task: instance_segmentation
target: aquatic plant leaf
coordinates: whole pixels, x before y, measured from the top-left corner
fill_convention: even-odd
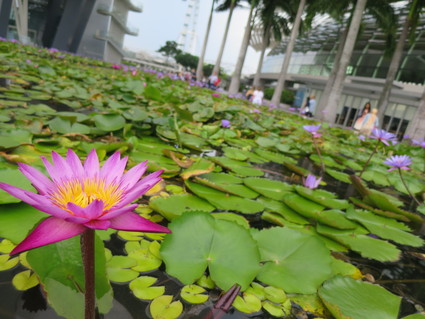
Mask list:
[[[265,150],[258,148],[256,150],[255,148],[255,153],[265,159],[269,161],[277,163],[282,164],[288,159],[287,157],[281,154]]]
[[[245,218],[243,216],[232,213],[213,213],[212,215],[213,217],[221,220],[225,220],[229,221],[234,222],[247,229],[250,229],[250,226],[248,220]]]
[[[189,211],[203,211],[210,212],[214,210],[214,206],[213,206],[206,201],[196,196],[189,194],[179,194],[175,195],[172,195],[168,197],[157,197],[153,199],[149,202],[150,207],[159,213],[170,221],[176,217],[181,215]]]
[[[296,164],[291,161],[286,160],[283,164],[287,169],[301,176],[306,177],[311,172],[306,169],[296,165]]]
[[[231,147],[223,147],[222,150],[223,151],[225,156],[231,159],[242,161],[247,160],[248,158],[247,154],[241,150],[237,148]]]
[[[201,278],[208,266],[211,279],[223,290],[228,290],[236,283],[242,286],[242,290],[246,289],[255,277],[259,269],[259,253],[257,247],[248,230],[233,222],[216,219],[207,213],[201,213],[189,212],[173,220],[168,226],[172,230],[172,234],[167,234],[161,246],[160,251],[166,267],[167,273],[175,277],[185,284],[191,284]]]
[[[326,168],[326,173],[332,177],[336,179],[345,183],[351,184],[351,181],[348,174],[338,171],[328,168]]]
[[[308,218],[315,218],[319,213],[326,208],[322,205],[318,204],[295,193],[285,193],[283,199],[284,203],[292,209],[301,215]]]
[[[141,276],[131,281],[129,285],[130,289],[137,298],[144,300],[151,300],[163,295],[165,292],[165,286],[152,286],[157,280],[157,278],[149,276]]]
[[[291,296],[291,300],[295,303],[301,306],[304,311],[307,311],[317,316],[325,318],[325,315],[326,311],[325,306],[317,294],[296,294]]]
[[[18,204],[1,205],[0,224],[0,237],[8,239],[15,244],[19,243],[28,235],[29,231],[33,229],[36,224],[43,219],[47,217],[46,214],[36,209],[29,205],[24,203]]]
[[[392,219],[376,215],[371,212],[363,210],[357,210],[351,209],[347,211],[347,217],[360,223],[365,227],[372,233],[382,238],[388,239],[396,242],[400,244],[416,247],[423,246],[424,242],[421,238],[403,230],[407,226]]]
[[[93,119],[97,128],[106,132],[109,132],[119,130],[123,128],[126,122],[125,120],[121,115],[117,114],[98,114],[94,116],[93,115]]]
[[[409,174],[403,174],[403,178],[408,186],[411,193],[413,194],[417,194],[425,190],[424,184],[424,180],[422,179],[418,176],[413,176]],[[405,186],[401,180],[399,174],[388,174],[388,179],[391,185],[393,186],[399,191],[405,194],[409,195],[409,192],[407,191]]]
[[[389,176],[388,172],[382,169],[374,168],[369,168],[363,173],[362,178],[367,181],[371,181],[378,185],[385,186],[389,186],[390,184],[387,177]]]
[[[324,206],[328,208],[335,209],[345,209],[350,206],[349,202],[346,200],[335,199],[335,194],[326,191],[321,189],[311,189],[299,185],[295,185],[294,188],[298,194],[304,197]]]
[[[37,275],[30,270],[26,270],[17,274],[13,277],[12,282],[13,286],[18,290],[23,291],[27,290],[39,284],[39,281]]]
[[[263,176],[264,172],[260,170],[250,167],[249,163],[240,161],[237,161],[229,158],[223,157],[210,157],[209,159],[211,160],[217,164],[233,172],[237,175],[242,176]]]
[[[359,228],[352,230],[340,230],[322,225],[318,224],[316,228],[318,233],[331,238],[340,243],[359,253],[364,257],[374,259],[380,261],[397,261],[400,257],[400,250],[392,244],[385,241],[370,237],[366,235],[367,231],[360,231]]]
[[[222,183],[213,182],[207,179],[206,179],[202,176],[200,177],[198,176],[194,178],[195,183],[196,182],[207,186],[221,191],[227,193],[235,195],[246,198],[252,199],[258,197],[259,195],[258,193],[249,188],[244,185],[240,184]]]
[[[301,215],[297,213],[286,205],[283,202],[274,200],[266,197],[261,197],[257,199],[257,201],[263,204],[265,208],[266,211],[268,211],[276,213],[283,217],[286,220],[293,223],[304,225],[311,223],[305,218]]]
[[[0,254],[0,271],[2,271],[10,269],[16,266],[19,262],[19,258],[17,257],[11,257],[7,254]]]
[[[293,190],[293,186],[283,182],[268,179],[264,178],[245,178],[243,181],[245,185],[264,196],[276,200],[282,200],[285,194]]]
[[[17,169],[0,169],[0,181],[7,181],[8,184],[27,190],[32,192],[36,192],[30,181]],[[15,203],[21,202],[21,200],[17,198],[2,190],[0,190],[0,204],[4,204]]]
[[[266,300],[262,302],[262,307],[269,313],[273,316],[276,317],[281,318],[289,315],[290,314],[291,304],[289,300],[288,301],[285,305],[281,305],[270,302]]]
[[[7,239],[3,239],[0,243],[0,253],[3,254],[8,254],[17,246],[11,242],[11,241]]]
[[[258,312],[261,310],[262,304],[260,299],[256,296],[252,294],[246,293],[245,292],[241,298],[241,296],[237,296],[234,301],[232,305],[238,310],[245,313],[253,313]]]
[[[317,289],[330,275],[332,270],[331,265],[332,260],[329,251],[319,239],[311,235],[304,234],[296,230],[280,227],[272,227],[274,228],[264,229],[254,234],[254,237],[258,244],[261,256],[261,260],[264,264],[256,278],[262,282],[283,289],[289,293],[301,293],[306,294],[315,293]]]
[[[0,148],[9,148],[16,147],[23,143],[31,143],[32,135],[29,131],[25,130],[15,129],[13,131],[9,132],[2,129],[2,131],[0,134]]]
[[[264,289],[265,297],[266,299],[275,303],[282,303],[286,301],[287,299],[287,297],[283,289],[278,288],[271,286],[266,286]]]
[[[199,286],[195,285],[185,285],[181,290],[180,294],[183,299],[190,303],[196,304],[206,302],[208,299],[208,294],[203,294],[207,291],[205,289]]]
[[[217,208],[228,211],[235,211],[240,212],[246,214],[251,214],[259,212],[263,210],[264,206],[260,203],[254,200],[249,199],[227,194],[218,190],[202,185],[193,182],[185,181],[186,186],[194,193],[198,196],[206,200],[211,204]]]
[[[156,298],[152,301],[149,307],[150,312],[153,319],[175,319],[179,317],[183,310],[183,306],[180,301],[176,301],[172,302],[174,296],[170,295],[164,295]]]
[[[271,147],[275,146],[278,142],[277,140],[271,138],[263,137],[259,136],[255,141],[259,146],[267,148],[267,147]]]
[[[355,279],[361,279],[363,276],[361,272],[358,268],[351,264],[347,262],[345,262],[339,259],[333,258],[332,261],[332,266],[333,274],[336,275],[349,276]]]
[[[122,283],[131,281],[139,276],[139,272],[128,268],[136,266],[138,262],[132,258],[125,256],[112,256],[111,259],[107,260],[106,265],[107,272],[109,280]]]
[[[323,160],[324,165],[327,167],[331,167],[336,168],[342,170],[345,168],[344,165],[342,165],[336,162],[332,157],[324,155],[322,155],[322,161],[320,158],[317,154],[314,154],[310,155],[310,160],[314,161],[315,163],[320,164]]]
[[[216,165],[212,162],[202,158],[197,159],[192,165],[184,170],[180,175],[181,176],[183,180],[189,179],[190,177],[195,176],[202,175],[213,171]]]
[[[369,318],[392,319],[397,318],[399,311],[401,301],[401,297],[394,295],[380,286],[365,282],[356,280],[349,277],[337,276],[325,282],[319,290],[319,295],[322,300],[328,309],[336,319],[360,319]]]

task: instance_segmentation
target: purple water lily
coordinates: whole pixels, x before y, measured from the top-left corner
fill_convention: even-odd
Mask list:
[[[124,173],[128,157],[120,158],[119,152],[112,155],[101,168],[95,150],[91,151],[83,164],[73,151],[69,150],[65,159],[57,153],[52,151],[52,164],[44,156],[42,159],[51,179],[27,164],[19,163],[19,169],[31,182],[38,192],[34,193],[0,182],[0,188],[50,216],[44,220],[10,253],[13,255],[31,249],[64,240],[81,234],[88,229],[105,230],[109,228],[128,231],[157,232],[171,232],[166,228],[143,218],[133,211],[139,205],[131,203],[142,195],[160,181],[162,171],[155,172],[141,179],[147,168],[147,162],[140,163]]]
[[[396,169],[411,170],[408,166],[412,164],[412,162],[411,158],[407,155],[395,155],[388,158],[384,161],[384,164],[391,166],[393,166],[387,171],[391,171]]]
[[[303,185],[308,188],[313,189],[317,188],[319,185],[322,179],[321,177],[317,178],[313,175],[309,174],[305,180],[303,181]]]
[[[361,135],[358,136],[358,137],[361,141],[365,141],[366,137],[365,136],[361,134]]]
[[[390,143],[395,144],[397,143],[397,139],[395,135],[386,131],[382,129],[373,129],[372,132],[371,138],[374,139],[380,140],[381,142],[388,146],[390,144],[387,142],[392,142]]]
[[[319,131],[320,127],[321,129],[321,124],[317,124],[319,125],[304,125],[303,127],[305,130],[313,135],[313,137],[320,137],[322,135]]]
[[[418,140],[412,139],[412,144],[416,146],[421,146],[419,147],[425,148],[425,141],[423,140]]]
[[[256,108],[252,109],[254,110],[250,110],[250,113],[255,113],[259,114],[262,112]]]
[[[223,128],[229,128],[231,126],[231,122],[228,120],[223,119],[221,122]]]

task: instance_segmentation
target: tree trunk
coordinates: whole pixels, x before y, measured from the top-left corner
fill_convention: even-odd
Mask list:
[[[261,51],[261,53],[259,61],[253,83],[253,86],[257,87],[260,86],[260,78],[262,66],[264,58],[265,52],[269,44],[270,30],[271,29],[267,29],[267,30],[263,36],[262,46]]]
[[[381,119],[381,125],[384,123],[383,118],[386,110],[388,106],[392,88],[401,60],[405,43],[407,38],[411,22],[410,14],[408,14],[404,23],[402,31],[399,38],[394,52],[391,61],[386,77],[386,80],[383,89],[379,98],[377,106],[379,110],[378,113],[378,118]]]
[[[279,77],[278,82],[276,87],[272,98],[271,103],[279,107],[282,92],[284,87],[287,75],[287,72],[290,60],[295,43],[298,33],[299,28],[301,21],[301,16],[304,10],[306,0],[300,0],[294,24],[292,28],[289,42],[287,46],[282,67]]]
[[[366,6],[367,0],[357,0],[357,1],[349,29],[342,54],[341,56],[339,68],[337,72],[332,90],[328,97],[328,102],[323,111],[315,114],[320,118],[325,121],[333,123],[335,119],[336,112],[338,108],[340,99],[342,92],[346,75],[346,70],[351,58],[354,47],[362,19],[363,12]]]
[[[235,5],[235,1],[232,1],[226,26],[221,45],[217,59],[215,65],[213,69],[213,74],[215,73],[219,74],[222,56],[223,55],[224,49],[226,42],[229,29],[231,20]]]
[[[348,32],[348,26],[341,32],[340,39],[340,43],[339,41],[337,52],[334,59],[334,63],[332,69],[321,97],[316,110],[316,114],[321,114],[321,111],[325,109],[325,108],[328,103],[328,98],[333,87],[338,69],[339,69],[340,61]]]
[[[234,94],[238,93],[240,85],[240,81],[244,62],[249,44],[250,39],[251,35],[252,23],[252,14],[254,9],[254,5],[252,3],[251,6],[250,11],[247,23],[245,29],[243,40],[241,46],[235,69],[232,76],[230,85],[229,90],[229,94]]]
[[[212,0],[212,3],[211,10],[208,22],[205,36],[201,53],[200,57],[198,62],[196,75],[197,79],[198,82],[202,81],[203,77],[203,67],[206,49],[208,41],[210,31],[212,22],[213,12],[214,8],[215,0]]]
[[[412,120],[409,124],[406,134],[410,136],[410,138],[418,140],[423,140],[425,137],[425,124],[424,126],[425,120],[425,88],[424,90],[421,99],[419,102],[418,108]]]

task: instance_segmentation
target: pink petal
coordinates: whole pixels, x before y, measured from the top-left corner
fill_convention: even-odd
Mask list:
[[[117,209],[113,209],[97,219],[100,220],[108,220],[112,218],[116,217],[122,214],[130,212],[137,208],[138,204],[133,204],[128,206],[127,206]]]
[[[90,221],[90,220],[85,217],[79,217],[70,215],[68,215],[72,217],[68,217],[64,219],[68,222],[79,224],[85,224]]]
[[[61,184],[61,178],[62,176],[60,171],[58,172],[56,168],[43,156],[41,156],[41,158],[45,166],[48,173],[54,182],[59,184],[60,182]]]
[[[108,220],[92,220],[87,223],[84,224],[84,227],[85,226],[92,229],[104,230],[108,229],[111,225],[111,222]]]
[[[31,195],[36,195],[38,194],[36,194],[8,184],[2,183],[0,183],[0,189],[1,189],[7,192],[13,196],[31,205],[38,203],[32,199]],[[38,196],[42,196],[40,195],[38,195]]]
[[[132,168],[128,171],[126,172],[122,178],[120,188],[125,189],[129,189],[133,187],[140,179],[143,175],[145,172],[147,168],[147,161],[143,161],[145,162],[140,163]]]
[[[125,206],[141,196],[147,191],[157,184],[162,178],[158,177],[162,172],[163,171],[158,171],[156,172],[151,174],[146,177],[139,182],[131,189],[129,193],[127,193],[123,199],[117,206],[117,208],[119,208]]]
[[[32,184],[37,190],[40,194],[47,194],[54,186],[54,185],[50,179],[48,178],[42,173],[36,169],[26,164],[20,163],[18,165],[21,172],[30,180]]]
[[[67,179],[71,179],[73,177],[73,173],[66,160],[56,152],[52,150],[52,158],[53,164],[55,167],[57,173],[62,175],[61,176],[61,180]]]
[[[54,217],[49,217],[41,222],[11,253],[9,254],[14,255],[24,251],[46,245],[70,238],[80,234],[86,229],[84,226],[68,222],[62,219]]]
[[[84,168],[86,176],[86,177],[91,178],[98,177],[99,173],[99,162],[97,154],[95,149],[92,149],[86,159],[84,164]]]
[[[81,217],[85,218],[89,220],[96,219],[103,214],[104,204],[102,200],[94,200],[94,201],[84,208],[78,205],[71,202],[67,203],[67,208],[73,212],[77,217]]]
[[[66,160],[73,173],[74,177],[79,178],[81,178],[85,176],[84,173],[84,169],[79,157],[76,155],[77,154],[70,149],[68,151]]]
[[[110,227],[119,230],[132,231],[151,232],[155,232],[170,233],[171,231],[165,227],[152,222],[140,216],[136,213],[129,212],[131,213],[124,214],[111,219],[110,221],[111,223]]]
[[[106,161],[102,168],[100,172],[100,178],[105,180],[106,184],[108,184],[115,180],[119,180],[122,176],[127,162],[128,157],[126,157],[121,160],[120,157],[120,153],[116,152]]]

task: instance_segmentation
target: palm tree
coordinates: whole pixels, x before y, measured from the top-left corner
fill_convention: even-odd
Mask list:
[[[410,138],[419,140],[423,140],[425,136],[425,125],[422,124],[425,123],[425,89],[424,89],[423,93],[416,112],[414,116],[407,129],[406,134],[410,136]]]
[[[254,9],[258,4],[258,0],[250,0],[250,11],[248,19],[246,24],[245,31],[238,58],[231,80],[229,90],[229,94],[235,94],[239,91],[241,74],[249,43],[251,35],[252,23],[252,17]]]
[[[271,102],[272,104],[279,105],[282,92],[286,80],[288,67],[289,65],[290,59],[295,43],[298,33],[299,28],[301,23],[301,16],[304,10],[305,5],[307,0],[300,0],[297,12],[294,23],[292,28],[290,38],[286,50],[282,67],[279,77],[278,82],[273,95]]]
[[[290,12],[289,16],[292,17],[296,14],[292,14],[292,7],[290,6],[288,1],[270,0],[263,0],[259,9],[259,17],[260,21],[259,26],[262,31],[262,37],[261,52],[256,73],[254,78],[253,85],[258,87],[260,84],[260,75],[266,49],[270,46],[271,38],[275,41],[280,41],[283,34],[289,34],[287,19],[277,12],[281,9],[286,12]]]
[[[212,4],[208,22],[207,27],[202,49],[201,54],[198,61],[197,70],[196,75],[197,81],[202,81],[203,75],[203,67],[206,49],[208,41],[210,31],[211,27],[213,14],[214,6],[216,0],[212,0]]]
[[[229,13],[226,25],[225,30],[217,59],[213,69],[212,73],[216,73],[218,74],[220,69],[221,61],[227,39],[227,37],[233,12],[239,0],[225,0],[217,9],[217,11],[223,11],[229,9]]]
[[[397,19],[393,8],[388,0],[375,0],[367,2],[366,7],[367,13],[374,17],[379,28],[381,28],[386,34],[387,39],[386,43],[387,53],[394,47],[394,30],[393,28]],[[320,100],[315,114],[321,114],[321,112],[327,105],[329,101],[328,98],[335,84],[335,79],[340,66],[340,61],[349,29],[348,25],[352,18],[354,11],[354,4],[350,14],[350,18],[348,19],[347,26],[342,28],[339,39],[339,43],[333,66]],[[327,13],[337,21],[342,24],[343,24],[342,18],[349,9],[352,0],[339,1],[336,3],[323,2],[319,0],[313,2],[309,7],[307,11],[308,19],[319,13]]]
[[[339,63],[339,67],[336,74],[334,84],[329,95],[323,97],[328,100],[322,112],[318,112],[316,113],[320,119],[329,122],[333,122],[339,103],[344,83],[346,73],[346,69],[350,61],[353,50],[360,26],[362,20],[363,12],[366,6],[367,0],[357,0],[352,17],[346,40],[344,46]]]
[[[403,54],[403,50],[407,39],[409,35],[414,36],[415,32],[422,10],[425,6],[425,0],[410,0],[410,7],[403,25],[403,28],[400,35],[390,63],[389,69],[388,69],[384,86],[378,101],[378,109],[379,107],[378,117],[382,119],[388,106],[392,88],[401,60]]]

